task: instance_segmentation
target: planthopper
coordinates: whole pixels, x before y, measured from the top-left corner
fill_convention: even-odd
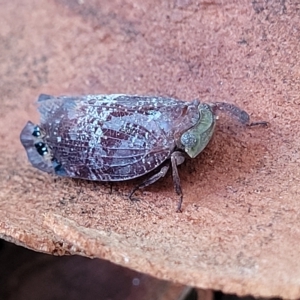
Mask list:
[[[133,179],[149,173],[149,177],[131,191],[128,198],[132,199],[136,190],[148,186],[166,175],[167,171],[171,167],[175,190],[179,197],[176,211],[181,211],[182,200],[183,196],[177,166],[183,163],[186,157],[195,158],[207,146],[214,132],[216,121],[216,111],[222,110],[239,120],[243,124],[250,126],[260,124],[268,124],[264,122],[250,123],[249,115],[235,105],[223,102],[203,103],[197,100],[190,102],[164,97],[142,96],[117,94],[105,95],[61,96],[57,97],[43,94],[38,98],[38,107],[41,117],[39,126],[28,121],[20,135],[20,139],[27,153],[28,159],[34,167],[42,171],[55,174],[60,176],[97,181],[121,181]]]

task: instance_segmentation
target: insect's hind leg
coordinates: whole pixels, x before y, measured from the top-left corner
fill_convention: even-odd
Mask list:
[[[170,166],[171,165],[166,165],[162,167],[158,173],[156,173],[150,177],[145,180],[145,181],[138,185],[134,188],[132,190],[130,194],[129,195],[129,199],[133,201],[138,199],[136,199],[132,197],[135,192],[139,189],[141,189],[152,184],[161,178],[165,176]]]

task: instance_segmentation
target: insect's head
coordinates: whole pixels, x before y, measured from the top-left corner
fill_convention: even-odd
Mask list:
[[[210,105],[204,103],[200,103],[198,107],[199,111],[199,119],[196,125],[191,128],[183,133],[180,140],[185,152],[192,158],[196,157],[206,147],[210,140],[213,134],[215,126],[215,117]]]

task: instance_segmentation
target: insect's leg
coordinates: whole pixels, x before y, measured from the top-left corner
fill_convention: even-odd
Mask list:
[[[178,172],[177,166],[184,162],[184,158],[185,159],[182,153],[178,151],[172,153],[171,157],[172,173],[174,186],[176,193],[179,195],[179,199],[177,207],[177,212],[181,212],[181,204],[182,206],[183,195],[180,182],[180,178]]]
[[[136,190],[140,189],[152,184],[161,178],[165,176],[170,166],[169,167],[169,163],[168,165],[163,166],[158,173],[156,173],[150,177],[145,180],[145,181],[138,185],[134,188],[133,189],[129,195],[129,199],[131,200],[135,200],[132,197]]]
[[[251,122],[250,121],[250,117],[248,113],[240,108],[232,104],[224,102],[216,102],[210,105],[212,107],[214,111],[219,110],[223,111],[230,114],[230,115],[234,117],[241,123],[247,126],[253,126],[262,125],[267,126],[268,124],[269,123],[265,121]]]
[[[250,120],[250,117],[248,113],[247,112],[232,104],[224,102],[216,102],[212,104],[213,109],[216,110],[220,110],[228,113],[232,116],[238,119],[238,121],[242,123],[243,124],[249,124]]]

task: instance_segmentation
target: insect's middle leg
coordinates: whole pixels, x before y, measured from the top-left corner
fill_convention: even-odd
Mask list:
[[[133,194],[139,189],[141,189],[152,184],[161,178],[165,176],[170,166],[169,164],[164,166],[163,166],[158,173],[156,173],[150,177],[145,180],[145,181],[138,185],[134,188],[133,189],[129,195],[129,199],[132,200],[136,200],[132,198]]]
[[[176,151],[172,153],[170,158],[171,162],[172,170],[172,174],[174,186],[176,192],[179,196],[179,199],[176,212],[181,212],[181,208],[183,196],[180,182],[180,178],[178,172],[177,166],[183,163],[185,159],[183,153],[179,151]],[[134,188],[131,192],[129,196],[129,200],[134,200],[132,197],[136,190],[143,188],[152,184],[161,178],[165,176],[170,166],[169,164],[164,166],[163,166],[158,173],[156,173]]]

